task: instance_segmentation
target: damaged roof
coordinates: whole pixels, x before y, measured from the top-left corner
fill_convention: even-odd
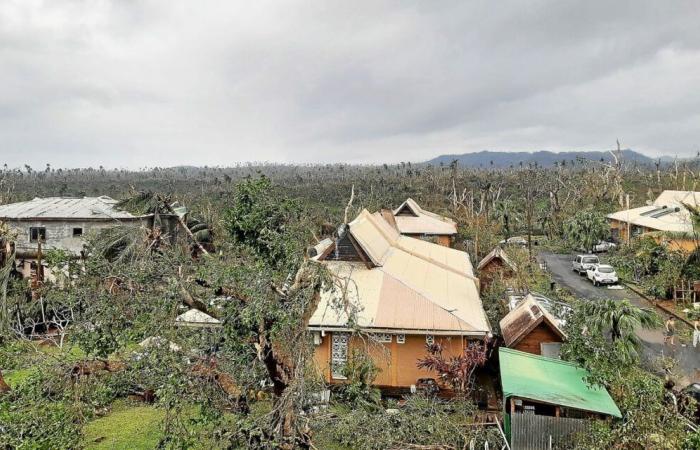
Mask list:
[[[524,300],[514,309],[509,312],[499,323],[504,340],[507,347],[515,346],[519,342],[541,323],[545,323],[558,335],[565,340],[565,334],[561,327],[560,321],[552,315],[544,308],[540,305],[532,295],[528,294]]]
[[[323,261],[336,277],[335,285],[322,293],[321,300],[310,322],[310,327],[327,328],[341,328],[349,326],[350,311],[355,311],[355,319],[360,327],[418,333],[442,333],[483,336],[491,331],[479,296],[478,281],[474,276],[472,266],[466,253],[446,247],[401,235],[386,222],[381,215],[363,210],[358,217],[348,225],[348,231],[371,260],[370,267],[362,263],[345,261]],[[346,305],[340,308],[336,307],[344,301]]]
[[[700,206],[700,192],[667,190],[662,192],[652,204],[627,210],[620,211],[607,215],[607,218],[648,228],[661,231],[680,232],[692,232],[693,228],[690,213],[683,205],[686,204],[693,206]]]
[[[456,224],[452,219],[424,210],[412,199],[408,198],[403,204],[393,211],[397,228],[401,234],[407,234],[446,235],[453,235],[457,234],[457,229]]]
[[[585,380],[590,374],[584,369],[572,363],[500,347],[499,352],[499,359],[501,379],[504,401],[510,397],[514,397],[603,414],[620,418],[621,414],[619,409],[607,391],[604,387],[588,385]]]
[[[29,201],[0,205],[0,220],[35,220],[68,219],[96,219],[111,220],[133,219],[138,217],[115,207],[118,201],[106,196],[94,197],[73,198],[59,197],[35,198]]]

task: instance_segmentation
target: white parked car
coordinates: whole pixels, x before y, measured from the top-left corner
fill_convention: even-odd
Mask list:
[[[594,246],[593,251],[596,252],[606,252],[610,250],[614,249],[618,246],[615,243],[606,241],[600,241]]]
[[[595,267],[587,270],[587,276],[590,281],[596,286],[606,284],[616,284],[618,281],[618,277],[615,270],[612,266],[600,264]]]
[[[511,237],[506,240],[502,240],[498,243],[502,245],[508,244],[509,245],[518,245],[523,246],[527,245],[527,240],[525,237],[519,236],[513,236],[515,237]]]
[[[599,259],[596,255],[588,254],[580,254],[575,257],[572,263],[572,270],[577,272],[579,275],[596,266],[600,263]]]

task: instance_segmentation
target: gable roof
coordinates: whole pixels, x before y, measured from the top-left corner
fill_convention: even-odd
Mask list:
[[[700,192],[686,191],[677,191],[667,190],[662,192],[652,204],[632,209],[619,211],[606,216],[607,218],[648,228],[661,231],[682,232],[693,232],[691,217],[689,212],[683,205],[688,204],[692,206],[696,206],[700,205]]]
[[[199,327],[221,327],[221,321],[197,309],[192,308],[184,313],[177,316],[175,320],[176,325]]]
[[[621,412],[605,388],[598,386],[589,386],[584,379],[590,374],[584,369],[571,363],[518,351],[501,347],[499,351],[499,359],[501,379],[504,400],[510,397],[515,397],[578,409],[617,417],[621,417]]]
[[[372,260],[371,268],[357,262],[337,261],[323,261],[339,281],[322,293],[320,303],[310,322],[310,327],[331,327],[340,328],[348,326],[350,313],[333,307],[344,292],[349,309],[356,311],[357,325],[364,328],[398,330],[421,333],[442,332],[446,333],[483,336],[491,330],[480,300],[477,282],[468,255],[463,252],[398,234],[380,215],[363,210],[348,226],[347,230]]]
[[[83,219],[94,220],[98,219],[105,220],[112,220],[133,219],[138,217],[116,208],[118,201],[106,196],[96,197],[70,198],[60,197],[35,198],[29,201],[0,205],[0,220],[44,220],[61,219],[76,220]]]
[[[499,323],[504,340],[507,347],[511,347],[515,345],[519,342],[541,323],[545,323],[558,335],[565,340],[565,332],[561,329],[559,320],[554,317],[544,308],[536,300],[530,293],[526,298],[514,309],[509,312]]]
[[[397,227],[400,233],[405,234],[447,235],[453,235],[457,234],[456,224],[452,219],[424,210],[412,199],[409,198],[393,211]],[[403,211],[409,211],[412,215],[407,215],[399,214]]]
[[[477,270],[481,270],[483,268],[495,259],[500,259],[507,266],[512,270],[516,271],[516,266],[510,259],[506,253],[501,247],[497,246],[482,259],[477,266]]]

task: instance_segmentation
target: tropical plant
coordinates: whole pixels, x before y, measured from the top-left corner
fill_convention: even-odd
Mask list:
[[[488,341],[481,342],[468,342],[462,352],[455,356],[446,356],[443,354],[444,346],[437,342],[431,345],[425,345],[428,355],[423,358],[418,360],[417,367],[437,372],[439,378],[446,383],[457,393],[462,395],[468,393],[471,389],[475,370],[479,367],[484,365],[487,359]]]
[[[621,301],[610,299],[591,301],[581,304],[584,313],[588,320],[589,329],[591,333],[609,333],[613,345],[623,358],[630,361],[636,361],[639,357],[638,351],[641,344],[635,332],[637,328],[652,329],[661,325],[661,321],[655,312],[647,308],[641,308],[633,305],[626,299]]]
[[[609,233],[609,228],[603,215],[593,210],[584,210],[577,213],[564,223],[564,231],[567,239],[574,248],[581,248],[587,251],[592,251],[595,245]]]

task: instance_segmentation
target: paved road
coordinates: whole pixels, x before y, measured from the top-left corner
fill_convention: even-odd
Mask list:
[[[587,299],[598,299],[609,298],[622,300],[627,298],[632,303],[641,307],[648,307],[652,306],[648,301],[629,289],[616,290],[593,286],[585,276],[580,276],[570,268],[573,255],[565,255],[540,252],[539,259],[546,262],[547,268],[555,282],[562,287],[568,288],[577,297]],[[643,346],[643,359],[646,364],[663,355],[670,356],[678,360],[678,368],[683,376],[682,384],[687,384],[692,381],[700,381],[695,379],[695,369],[700,367],[700,344],[696,350],[691,344],[686,342],[676,343],[676,348],[663,344],[663,328],[655,330],[637,330],[637,334],[642,342]],[[682,322],[677,320],[677,329],[685,326]],[[666,317],[661,310],[657,310],[665,320]]]

